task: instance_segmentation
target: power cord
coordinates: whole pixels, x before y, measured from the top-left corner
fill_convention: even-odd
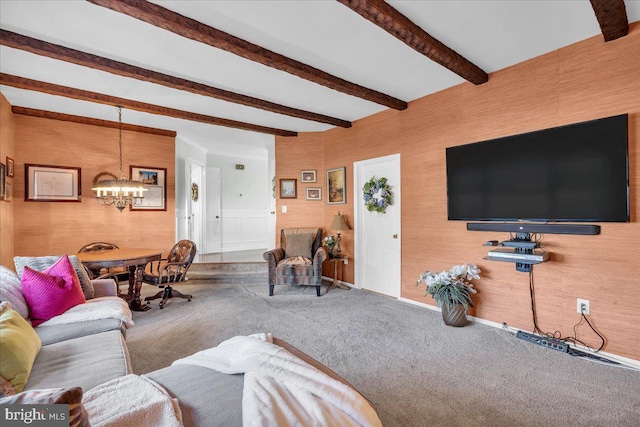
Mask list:
[[[597,353],[605,346],[605,339],[594,327],[582,311],[580,321],[573,326],[574,336],[572,337],[562,337],[561,332],[556,330],[554,333],[545,332],[540,329],[537,322],[537,318],[534,287],[533,270],[529,271],[529,282],[531,301],[532,316],[534,328],[532,332],[562,341],[580,345],[588,349]],[[600,347],[596,350],[593,349],[582,341],[577,338],[577,332],[576,328],[581,324],[584,319],[592,330],[592,331],[600,337],[601,341]]]

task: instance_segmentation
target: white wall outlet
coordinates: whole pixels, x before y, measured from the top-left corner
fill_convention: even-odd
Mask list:
[[[349,259],[347,258],[345,258],[344,263],[346,266],[349,262]]]
[[[590,304],[589,300],[581,299],[577,299],[577,313],[588,315],[590,314]]]
[[[286,213],[287,211],[287,207],[288,206],[284,205],[282,207],[282,213]]]

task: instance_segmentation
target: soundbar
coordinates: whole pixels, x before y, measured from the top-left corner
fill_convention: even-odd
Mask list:
[[[525,264],[528,262],[539,263],[545,262],[549,260],[549,253],[541,249],[537,249],[529,252],[520,252],[512,248],[508,248],[498,248],[488,251],[488,259],[492,260],[501,261],[519,262]]]
[[[599,235],[601,229],[599,225],[583,224],[579,225],[573,224],[546,224],[524,223],[505,223],[483,222],[476,222],[474,223],[467,223],[467,230],[472,231],[492,231],[505,232],[528,233],[562,234],[581,235]]]

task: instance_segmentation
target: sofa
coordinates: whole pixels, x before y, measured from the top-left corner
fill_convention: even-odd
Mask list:
[[[11,400],[12,397],[24,395],[31,391],[40,396],[42,389],[63,389],[74,390],[81,400],[84,390],[85,398],[95,390],[124,378],[131,377],[132,369],[126,343],[126,325],[120,320],[109,318],[67,324],[51,325],[43,324],[33,328],[42,344],[34,361],[23,393],[2,399],[0,403],[37,403],[32,401]],[[244,374],[229,375],[201,366],[185,364],[171,366],[143,375],[162,387],[170,397],[177,399],[183,426],[242,426]],[[21,311],[25,319],[29,316],[25,312],[26,304],[20,298],[20,280],[16,274],[4,267],[0,267],[0,300],[8,301],[16,311]],[[273,343],[318,369],[333,379],[344,384],[352,390],[358,391],[345,380],[323,365],[284,341],[274,338]],[[117,297],[117,286],[113,280],[92,280],[92,298],[87,299],[87,304]],[[71,407],[71,417],[89,417],[78,399]],[[73,403],[73,397],[60,400],[57,394],[55,399],[44,403]],[[117,400],[108,399],[118,405],[128,405],[117,395]],[[81,416],[77,410],[77,405],[81,410]],[[84,398],[81,403],[87,406]]]
[[[125,343],[126,327],[122,320],[110,318],[71,323],[51,325],[44,324],[33,329],[39,338],[40,346],[23,390],[80,387],[84,390],[89,390],[97,385],[132,372],[128,350]],[[29,318],[28,306],[21,296],[20,278],[13,272],[2,265],[0,273],[0,300],[7,301],[18,314],[25,319]],[[114,281],[110,279],[91,280],[91,297],[87,301],[106,297],[117,298],[117,287]]]

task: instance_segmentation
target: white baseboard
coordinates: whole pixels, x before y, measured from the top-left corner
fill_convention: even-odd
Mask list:
[[[640,370],[640,361],[611,353],[601,351],[597,353],[585,347],[573,344],[570,344],[571,347],[585,352],[590,354],[599,355],[617,362],[626,367]],[[473,316],[468,316],[472,321],[500,329],[505,329],[503,323],[499,323]],[[431,310],[441,312],[439,307],[401,297],[397,300],[407,303],[427,308]],[[511,327],[507,327],[509,332],[515,333],[518,329]],[[532,331],[528,331],[522,330],[526,332],[533,333]]]

